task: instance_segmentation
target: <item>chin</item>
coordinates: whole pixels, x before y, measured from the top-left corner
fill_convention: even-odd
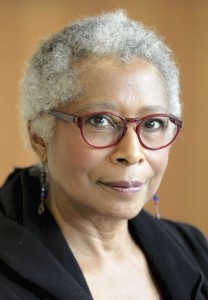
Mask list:
[[[133,207],[129,208],[119,208],[115,209],[115,208],[109,211],[106,211],[101,214],[106,218],[108,218],[118,220],[129,220],[137,216],[140,212],[142,208],[138,209],[138,207],[136,208],[132,208]]]

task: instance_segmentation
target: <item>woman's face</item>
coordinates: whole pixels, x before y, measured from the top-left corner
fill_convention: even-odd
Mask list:
[[[79,129],[76,125],[57,120],[54,138],[47,147],[46,151],[49,174],[50,192],[50,199],[61,213],[66,215],[81,216],[85,218],[92,218],[93,216],[123,219],[130,219],[137,215],[146,202],[156,193],[166,168],[168,160],[169,147],[154,151],[145,149],[141,146],[135,131],[135,124],[129,124],[127,133],[118,144],[110,148],[98,149],[90,147],[83,139]],[[58,109],[71,114],[82,115],[94,112],[105,111],[114,112],[125,118],[140,118],[150,114],[168,112],[168,102],[161,79],[154,67],[145,62],[137,61],[127,66],[110,61],[106,61],[106,63],[92,71],[90,67],[85,73],[85,93],[80,100]]]

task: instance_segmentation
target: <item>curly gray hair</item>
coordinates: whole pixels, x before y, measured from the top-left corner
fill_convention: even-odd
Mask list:
[[[179,72],[174,61],[172,52],[158,35],[152,30],[148,29],[140,23],[129,19],[124,11],[120,10],[103,14],[78,21],[66,27],[61,31],[44,40],[37,51],[28,62],[25,74],[21,84],[22,92],[22,101],[21,110],[23,123],[27,126],[30,121],[33,132],[42,137],[46,142],[53,136],[54,117],[44,114],[47,110],[54,108],[58,105],[65,104],[77,98],[80,93],[82,93],[81,86],[77,79],[78,69],[78,63],[90,57],[100,59],[107,56],[124,63],[129,63],[134,59],[142,59],[154,65],[161,75],[166,89],[169,101],[170,113],[180,117],[181,111],[181,106],[179,96],[180,92],[179,79]]]

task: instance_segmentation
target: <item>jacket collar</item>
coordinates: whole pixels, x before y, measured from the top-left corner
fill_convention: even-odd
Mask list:
[[[143,250],[146,256],[154,276],[157,280],[158,284],[162,289],[164,299],[181,300],[197,299],[192,297],[196,294],[202,284],[202,276],[195,263],[188,257],[188,253],[185,252],[187,248],[181,244],[179,237],[179,231],[177,234],[170,222],[163,220],[159,220],[145,212],[143,210],[138,216],[129,222],[129,229],[135,239]]]
[[[92,299],[90,293],[83,276],[76,261],[72,255],[57,225],[47,209],[42,216],[37,215],[37,210],[39,203],[39,193],[40,189],[37,168],[26,168],[24,169],[16,169],[8,178],[5,184],[0,190],[0,245],[4,245],[0,250],[0,261],[4,263],[6,269],[8,269],[8,276],[15,276],[21,281],[23,286],[27,288],[29,282],[38,293],[40,293],[41,300],[43,295],[57,299],[68,300],[88,300]],[[68,262],[67,269],[64,262]],[[59,242],[61,247],[56,247]],[[47,274],[44,272],[47,268]]]
[[[8,219],[1,215],[0,216],[0,244],[4,245],[0,250],[0,261],[3,261],[10,275],[15,274],[16,279],[20,276],[23,287],[27,288],[29,281],[40,297],[44,295],[52,296],[56,299],[68,300],[69,298],[73,300],[92,300],[92,298],[88,292],[80,284],[77,279],[72,276],[60,262],[60,258],[53,256],[58,254],[54,249],[56,248],[53,243],[57,243],[57,239],[61,238],[59,233],[56,240],[49,234],[49,238],[46,239],[45,244],[50,245],[52,251],[50,251],[33,235],[29,231],[13,221]],[[45,272],[47,269],[47,275]]]

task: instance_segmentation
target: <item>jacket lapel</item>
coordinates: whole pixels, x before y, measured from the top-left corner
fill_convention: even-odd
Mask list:
[[[0,219],[0,245],[4,245],[0,251],[0,258],[11,271],[11,277],[13,272],[18,277],[20,276],[23,287],[27,289],[28,283],[32,284],[39,290],[43,291],[44,294],[49,295],[61,300],[66,300],[70,299],[75,300],[88,300],[92,299],[91,297],[76,280],[41,243],[40,241],[33,236],[26,230],[15,222],[5,218],[1,214]],[[47,275],[44,271],[47,270]]]
[[[165,221],[159,220],[142,211],[138,216],[130,221],[129,228],[136,241],[140,244],[149,262],[150,267],[153,272],[155,278],[157,278],[158,286],[161,287],[164,299],[181,300],[197,299],[192,296],[197,294],[196,293],[202,282],[202,277],[194,262],[189,259],[185,252],[177,242],[177,238],[173,239],[173,235],[170,228],[168,231],[165,225]]]

